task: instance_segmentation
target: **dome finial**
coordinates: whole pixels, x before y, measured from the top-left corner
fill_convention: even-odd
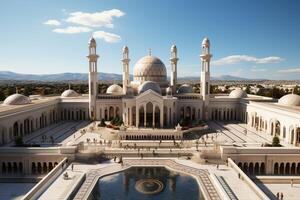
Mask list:
[[[16,94],[18,94],[18,87],[14,88],[16,89]]]
[[[69,82],[69,91],[71,88],[71,84]]]
[[[149,48],[149,56],[152,56],[152,50],[153,49]]]

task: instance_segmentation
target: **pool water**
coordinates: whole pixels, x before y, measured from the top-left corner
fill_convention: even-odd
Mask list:
[[[125,171],[104,177],[100,179],[90,195],[88,200],[187,200],[202,200],[204,199],[196,179],[191,176],[169,170],[163,167],[134,167]]]

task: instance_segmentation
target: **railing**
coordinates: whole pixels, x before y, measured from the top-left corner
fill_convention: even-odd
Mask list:
[[[60,154],[60,147],[1,147],[0,150],[0,154],[35,154],[39,153],[39,154],[43,153],[52,154]]]
[[[270,198],[255,184],[241,169],[235,164],[231,158],[228,158],[228,165],[233,168],[236,172],[237,173],[238,173],[240,178],[245,181],[252,190],[257,194],[260,199],[265,200],[269,200]]]
[[[55,167],[37,184],[21,199],[24,200],[33,200],[38,198],[53,181],[58,177],[67,166],[67,162],[66,164],[67,158],[65,158]]]
[[[254,147],[256,148],[250,147],[246,147],[238,148],[240,147],[235,147],[229,146],[231,147],[221,147],[221,153],[224,154],[264,154],[262,155],[269,154],[300,154],[300,148],[294,147],[286,148],[288,147]]]

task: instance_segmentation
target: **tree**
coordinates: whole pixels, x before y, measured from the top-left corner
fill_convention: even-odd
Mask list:
[[[105,121],[102,117],[100,124],[98,125],[101,127],[105,127],[106,126]]]
[[[15,140],[15,145],[18,146],[23,146],[24,145],[23,138],[24,137],[19,136],[21,137],[16,137]]]
[[[250,87],[251,86],[247,85],[245,91],[247,94],[250,94],[251,90],[250,92]]]
[[[272,142],[272,146],[275,147],[280,147],[281,145],[280,146],[280,141],[279,137],[275,136],[274,135]]]
[[[0,101],[3,101],[5,99],[5,95],[3,91],[3,90],[0,89]]]
[[[30,87],[26,85],[24,88],[22,93],[24,94],[22,95],[29,96],[31,92],[30,93],[31,88]]]

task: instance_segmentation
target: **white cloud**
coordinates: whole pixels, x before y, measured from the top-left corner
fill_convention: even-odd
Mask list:
[[[276,72],[283,73],[300,73],[300,68],[292,68],[288,69],[279,70]]]
[[[261,64],[273,63],[277,63],[283,60],[282,58],[275,56],[266,57],[262,58],[257,58],[252,56],[244,55],[232,55],[213,61],[212,60],[212,64],[217,66],[224,65],[235,64],[243,62],[247,62]]]
[[[90,32],[93,30],[87,27],[77,26],[68,26],[70,27],[62,28],[53,29],[53,32],[65,34],[74,34],[79,33]]]
[[[104,27],[113,28],[113,26],[112,22],[114,18],[123,16],[125,13],[117,9],[112,9],[106,11],[91,13],[80,12],[76,12],[70,13],[69,17],[66,20],[67,22],[81,25],[85,26],[94,27]]]
[[[261,72],[268,71],[264,68],[259,68],[255,66],[253,66],[251,70],[253,72]]]
[[[102,39],[107,42],[111,43],[115,43],[120,41],[121,39],[121,37],[120,36],[115,34],[102,31],[97,31],[93,33],[93,37],[96,38]]]
[[[51,20],[47,20],[47,21],[43,23],[46,25],[54,26],[58,26],[62,24],[57,20],[53,19],[49,19]]]

